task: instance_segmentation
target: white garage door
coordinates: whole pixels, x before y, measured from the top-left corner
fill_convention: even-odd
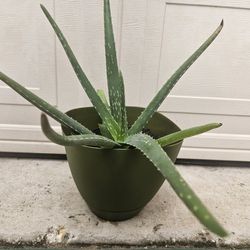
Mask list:
[[[224,126],[217,130],[186,141],[179,158],[230,160],[250,161],[250,37],[250,1],[209,0],[111,0],[121,67],[123,69],[127,93],[127,104],[145,106],[159,88],[182,62],[211,34],[223,18],[225,22],[225,27],[219,36],[211,46],[183,77],[159,110],[175,121],[183,128],[210,122],[223,122]],[[38,1],[30,0],[9,0],[0,3],[0,38],[0,69],[21,82],[65,111],[73,107],[90,104],[75,77],[60,45],[56,40],[49,25],[41,13]],[[102,4],[100,0],[48,1],[42,1],[55,16],[82,64],[89,78],[97,88],[105,88],[105,64],[103,38]],[[63,149],[46,141],[39,129],[39,111],[30,106],[0,82],[0,151],[17,152],[63,153]]]

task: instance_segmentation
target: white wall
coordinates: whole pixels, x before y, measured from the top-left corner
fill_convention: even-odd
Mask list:
[[[250,161],[250,73],[250,5],[249,1],[199,0],[111,0],[120,65],[124,73],[128,105],[145,106],[160,87],[177,68],[212,32],[223,18],[225,22],[225,27],[219,36],[211,46],[183,77],[159,110],[175,121],[183,128],[216,121],[225,123],[222,128],[186,141],[179,157],[187,158]],[[64,111],[77,106],[90,105],[78,82],[63,51],[39,7],[41,1],[54,16],[67,37],[80,62],[89,78],[97,88],[106,88],[103,30],[102,5],[101,0],[46,0],[42,1],[26,0],[7,0],[0,3],[0,44],[0,69],[4,72],[32,89],[38,94],[56,105]],[[29,105],[0,82],[0,151],[59,153],[65,152],[62,148],[48,142],[40,132],[39,121],[40,112]]]

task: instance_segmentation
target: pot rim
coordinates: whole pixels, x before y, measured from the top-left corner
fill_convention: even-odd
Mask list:
[[[120,147],[108,148],[104,148],[92,146],[85,145],[82,145],[78,146],[74,146],[77,147],[83,147],[91,149],[101,150],[112,151],[114,150],[119,151],[133,151],[137,149],[135,148],[126,148]],[[95,110],[96,109],[92,106],[86,106],[88,107],[83,107],[73,108],[65,112],[65,114],[67,114],[72,111],[74,111],[80,109],[86,109],[90,108]],[[182,144],[183,140],[181,140],[163,147],[161,148],[167,148],[174,147],[179,144]],[[170,119],[158,111],[154,112],[157,113],[163,116],[174,124],[179,131],[181,130],[179,126],[174,122]],[[146,107],[132,106],[126,106],[126,108],[136,108],[144,110],[145,108]],[[61,128],[64,134],[64,129],[62,125]]]

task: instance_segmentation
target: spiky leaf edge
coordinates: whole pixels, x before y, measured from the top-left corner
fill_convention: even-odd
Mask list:
[[[174,190],[179,197],[194,215],[199,221],[211,231],[220,236],[223,237],[227,236],[227,232],[219,223],[203,204],[179,173],[170,159],[166,153],[156,141],[148,135],[142,133],[129,136],[124,142],[129,145],[133,146],[141,151],[154,165],[162,174],[167,180]]]

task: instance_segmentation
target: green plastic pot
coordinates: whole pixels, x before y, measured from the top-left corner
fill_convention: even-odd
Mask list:
[[[66,151],[67,157],[73,178],[79,191],[93,213],[103,219],[114,221],[129,219],[139,213],[142,209],[155,195],[165,180],[161,174],[154,166],[142,153],[135,149],[103,149],[95,147],[81,146],[66,146]],[[179,127],[160,113],[155,113],[147,127],[155,137],[160,137],[173,132],[180,131]],[[67,114],[87,127],[92,130],[97,129],[101,120],[93,107],[80,108],[69,111]],[[182,141],[173,145],[163,148],[174,163],[181,147]],[[142,111],[144,108],[133,107],[127,107],[129,125],[135,120]],[[67,135],[71,134],[71,130],[63,126],[63,132]]]

